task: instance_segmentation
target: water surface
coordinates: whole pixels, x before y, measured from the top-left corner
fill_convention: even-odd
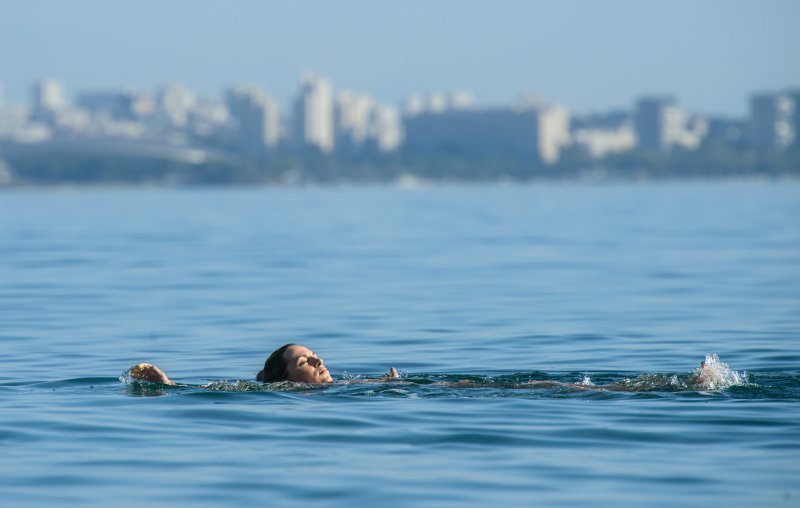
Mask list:
[[[712,503],[800,507],[800,184],[738,183],[444,187],[406,191],[390,188],[215,190],[14,190],[0,193],[0,449],[0,489],[4,505],[285,505],[316,501],[325,505],[436,506],[492,505],[693,506]],[[261,389],[251,383],[269,351],[290,340],[310,345],[339,379],[378,376],[394,365],[405,376],[404,383],[366,383],[283,390]],[[630,392],[520,387],[529,378],[607,384],[642,375],[687,376],[707,353],[715,353],[747,382],[711,391],[660,386]],[[173,389],[120,382],[119,374],[140,360],[156,363],[186,386]],[[457,388],[438,382],[472,378],[479,386]]]

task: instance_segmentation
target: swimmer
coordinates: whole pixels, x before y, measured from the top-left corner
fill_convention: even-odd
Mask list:
[[[733,371],[715,355],[709,354],[692,373],[685,376],[670,374],[643,374],[634,378],[603,385],[595,385],[587,379],[579,383],[571,383],[549,380],[529,380],[512,388],[564,388],[572,390],[615,391],[650,391],[654,389],[685,390],[713,390],[746,382],[746,375]],[[281,382],[285,381],[308,384],[325,384],[335,382],[321,358],[306,346],[290,343],[275,350],[266,360],[263,368],[256,376],[256,381],[266,383]],[[129,374],[132,379],[171,385],[176,385],[160,368],[148,363],[141,363],[131,367]],[[439,381],[435,384],[457,388],[473,388],[497,386],[508,387],[508,385],[468,380],[455,381]],[[397,371],[393,366],[386,375],[371,379],[351,379],[342,382],[346,384],[393,381],[399,378]]]
[[[333,379],[324,364],[324,360],[305,346],[289,343],[275,350],[266,360],[263,368],[256,376],[257,381],[266,383],[284,381],[313,384],[332,383]],[[154,382],[169,385],[176,385],[161,369],[154,365],[147,363],[140,363],[130,368],[130,377],[142,381]],[[381,381],[395,379],[400,377],[393,366],[387,374],[377,379]]]

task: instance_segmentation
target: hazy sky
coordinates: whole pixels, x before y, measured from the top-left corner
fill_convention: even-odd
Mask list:
[[[45,76],[63,80],[68,97],[81,90],[127,87],[149,91],[162,83],[179,82],[205,96],[219,96],[228,83],[253,83],[262,86],[285,107],[293,96],[301,71],[310,69],[330,78],[335,88],[367,92],[388,103],[399,103],[408,93],[463,90],[472,92],[480,104],[508,103],[527,93],[567,106],[576,113],[631,107],[636,96],[648,93],[674,94],[680,104],[692,112],[744,115],[751,91],[775,91],[800,85],[800,0],[592,0],[530,1],[409,0],[231,1],[183,0],[3,0],[0,6],[0,78],[7,102],[28,101],[30,83]]]

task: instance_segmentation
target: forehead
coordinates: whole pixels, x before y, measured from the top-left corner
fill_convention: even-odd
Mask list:
[[[298,345],[294,345],[286,349],[284,356],[287,359],[292,359],[297,358],[303,356],[309,356],[313,355],[313,352],[307,348],[303,346]]]

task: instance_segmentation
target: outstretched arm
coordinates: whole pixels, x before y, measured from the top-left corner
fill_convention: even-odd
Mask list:
[[[175,383],[169,379],[163,371],[154,365],[147,363],[140,363],[130,368],[130,374],[131,378],[143,381],[153,382],[171,385],[175,385]]]

